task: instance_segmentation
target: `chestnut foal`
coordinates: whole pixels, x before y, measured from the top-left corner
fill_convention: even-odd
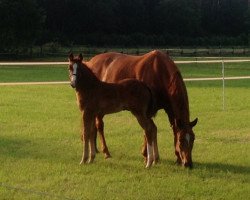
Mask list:
[[[155,115],[157,110],[154,105],[154,98],[151,90],[143,83],[135,79],[125,79],[116,84],[103,82],[99,80],[89,68],[82,62],[83,58],[81,54],[77,57],[75,57],[70,53],[69,60],[69,74],[71,85],[76,91],[77,98],[79,107],[82,113],[83,123],[83,152],[80,164],[88,162],[89,163],[93,162],[96,154],[95,142],[96,130],[96,117],[117,112],[124,110],[130,111],[136,118],[141,127],[143,128],[147,145],[147,155],[145,156],[146,164],[146,168],[149,168],[153,162],[157,162],[158,155],[157,138],[157,129],[152,119],[151,118]]]

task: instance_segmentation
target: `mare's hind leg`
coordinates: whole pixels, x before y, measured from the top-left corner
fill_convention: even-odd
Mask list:
[[[104,127],[103,116],[97,116],[96,118],[95,125],[96,123],[96,127],[100,136],[101,143],[102,147],[102,151],[105,155],[105,157],[106,159],[111,157],[110,153],[108,149],[104,135]]]

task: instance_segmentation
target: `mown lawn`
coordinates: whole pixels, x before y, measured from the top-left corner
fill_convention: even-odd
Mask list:
[[[37,65],[31,66],[33,65],[25,66],[4,66],[0,65],[0,82],[22,82],[45,81],[68,81],[68,74],[67,65]],[[222,77],[222,63],[190,63],[188,64],[177,64],[184,78],[190,78],[211,77]],[[250,66],[249,62],[244,62],[242,63],[225,63],[225,76],[245,76],[250,75]]]
[[[25,66],[21,66],[16,65],[12,66],[0,66],[0,82],[20,82],[49,81],[61,81],[68,80],[68,74],[67,65],[43,65]]]
[[[191,119],[199,118],[198,124],[194,129],[196,137],[193,153],[194,169],[190,170],[174,165],[175,158],[173,144],[173,136],[164,112],[160,111],[155,119],[158,129],[158,140],[161,159],[161,163],[148,170],[144,168],[143,158],[140,154],[143,136],[141,129],[132,115],[127,112],[113,114],[105,117],[105,124],[106,138],[112,155],[111,159],[105,160],[102,154],[98,154],[93,164],[80,166],[81,150],[80,132],[81,126],[80,114],[76,104],[74,90],[69,85],[38,86],[0,86],[0,199],[135,199],[248,199],[250,188],[250,159],[249,154],[250,148],[250,95],[249,91],[250,85],[249,80],[236,80],[234,81],[226,81],[226,106],[223,112],[222,107],[222,95],[221,82],[186,82],[190,101]]]

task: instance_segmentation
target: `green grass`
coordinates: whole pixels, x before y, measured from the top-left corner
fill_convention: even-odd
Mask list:
[[[0,66],[0,82],[23,82],[44,81],[59,81],[68,80],[68,74],[67,65],[45,65],[40,66],[35,65],[33,66]]]
[[[28,82],[37,81],[64,81],[68,80],[68,76],[67,65],[50,65],[40,66],[35,65],[33,66],[0,66],[0,82],[22,82],[24,81]],[[222,67],[220,63],[193,63],[191,64],[178,64],[178,66],[181,71],[184,78],[205,77],[222,77]],[[225,76],[243,76],[250,75],[250,67],[249,63],[225,63]]]
[[[94,163],[90,165],[79,166],[82,146],[80,139],[81,126],[80,113],[77,107],[74,90],[68,85],[34,86],[0,86],[0,195],[0,199],[129,199],[248,199],[250,187],[250,159],[249,155],[250,135],[250,92],[250,80],[236,80],[234,81],[226,81],[225,98],[225,111],[222,110],[222,81],[186,82],[190,102],[191,120],[196,117],[200,118],[198,124],[194,129],[196,137],[193,153],[194,169],[188,170],[174,165],[175,158],[173,144],[173,136],[165,113],[161,110],[155,119],[158,130],[158,139],[161,163],[148,170],[144,168],[143,158],[140,154],[143,137],[142,131],[135,119],[129,112],[123,112],[105,116],[105,127],[107,143],[113,157],[106,161],[102,154],[98,154]],[[29,81],[55,81],[68,80],[67,66],[0,66],[0,82]],[[179,66],[184,77],[221,77],[221,64],[183,64]],[[249,75],[249,65],[245,63],[226,64],[226,76]]]
[[[221,77],[222,75],[222,64],[220,63],[194,63],[190,64],[178,64],[178,66],[182,73],[184,78],[204,77]],[[245,76],[250,75],[250,64],[248,63],[226,63],[224,64],[225,68],[225,76]]]
[[[67,85],[55,86],[1,86],[0,91],[0,167],[0,199],[116,199],[248,199],[250,187],[250,161],[249,152],[250,138],[249,134],[250,130],[250,95],[249,90],[250,86],[248,80],[227,81],[228,86],[226,90],[226,109],[222,112],[222,100],[220,82],[187,83],[190,102],[191,118],[199,117],[199,124],[193,129],[197,135],[193,152],[194,170],[188,170],[174,165],[175,158],[173,144],[173,137],[165,113],[160,111],[155,119],[158,128],[159,146],[161,163],[148,170],[144,168],[143,159],[140,153],[142,142],[142,130],[129,112],[123,112],[106,116],[105,123],[106,139],[113,157],[106,161],[102,154],[97,155],[95,162],[89,165],[79,166],[81,155],[80,129],[81,125],[80,114],[76,104],[74,91]]]

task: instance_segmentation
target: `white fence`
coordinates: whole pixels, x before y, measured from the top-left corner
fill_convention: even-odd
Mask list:
[[[229,77],[225,77],[225,63],[233,63],[246,62],[250,62],[250,60],[249,59],[233,60],[228,60],[219,59],[215,60],[205,60],[185,61],[175,61],[176,64],[181,64],[202,63],[221,63],[222,68],[222,72],[221,77],[213,78],[208,78],[210,77],[204,78],[185,78],[184,81],[215,81],[222,80],[222,103],[223,111],[225,108],[225,80],[233,80],[246,79],[250,79],[250,76],[245,76]],[[0,62],[0,66],[14,66],[18,65],[22,66],[47,65],[66,65],[69,63],[67,62]],[[29,82],[9,83],[0,83],[0,86],[13,85],[31,85],[60,84],[67,84],[70,82],[66,81],[61,81],[59,82]]]

